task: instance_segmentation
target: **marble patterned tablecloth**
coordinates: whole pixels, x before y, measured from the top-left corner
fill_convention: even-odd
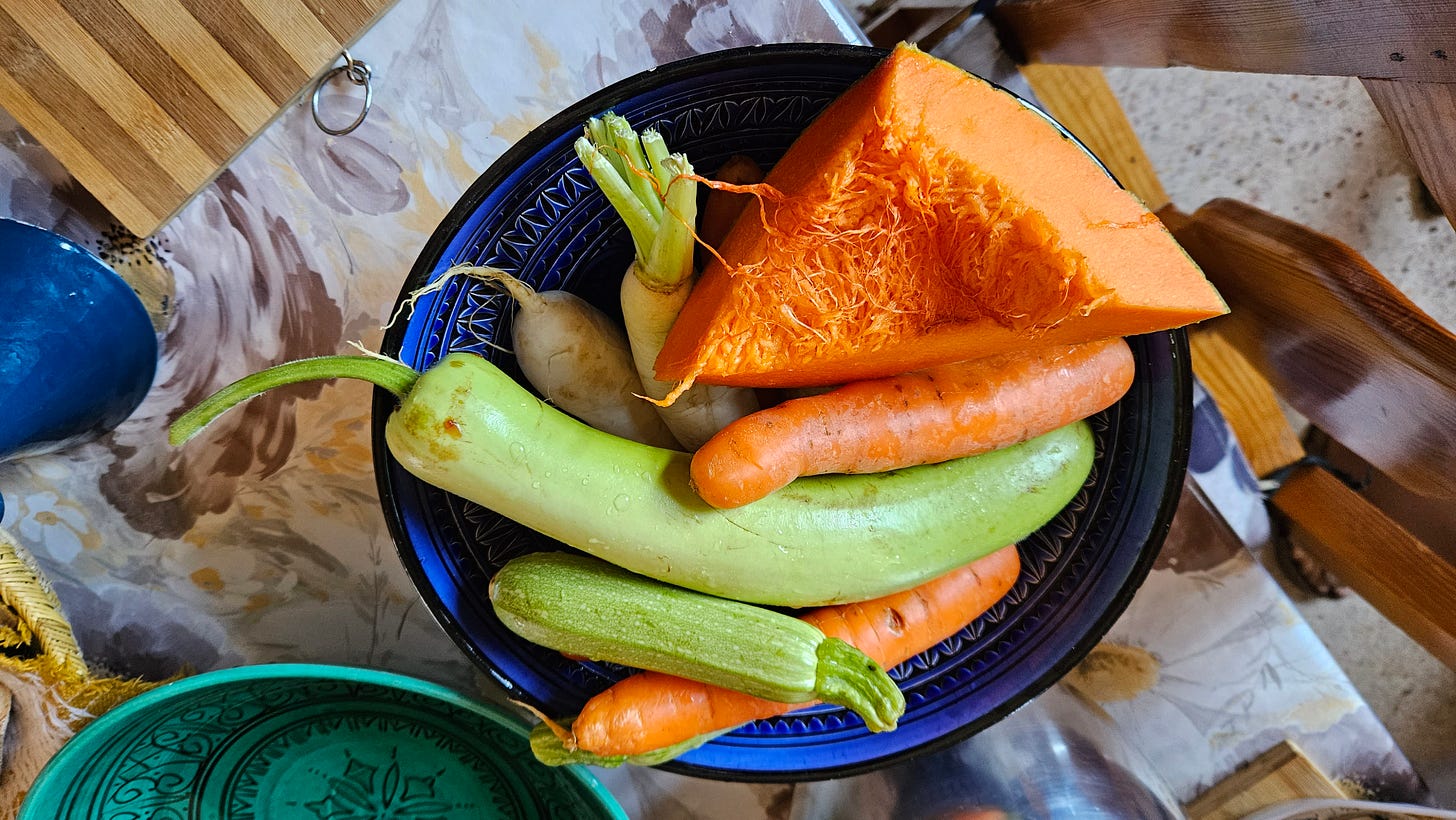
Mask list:
[[[100,252],[137,287],[155,315],[163,354],[154,388],[134,416],[106,438],[59,454],[0,465],[6,527],[34,552],[54,583],[89,659],[123,673],[153,677],[260,662],[301,661],[374,666],[427,678],[488,698],[500,695],[458,651],[423,607],[397,557],[376,497],[369,442],[369,387],[357,382],[301,386],[267,395],[222,418],[204,438],[181,450],[167,447],[162,429],[183,409],[235,377],[287,359],[346,351],[353,339],[375,349],[405,273],[436,224],[471,181],[511,144],[552,113],[614,80],[686,55],[759,41],[854,41],[859,32],[830,0],[662,0],[476,3],[465,0],[401,0],[351,50],[374,67],[375,105],[361,129],[338,138],[319,131],[304,104],[291,107],[150,242],[133,242],[33,139],[0,111],[0,214],[47,227]],[[1086,670],[1093,689],[1184,800],[1280,738],[1294,736],[1327,771],[1393,798],[1420,798],[1422,786],[1379,723],[1267,573],[1239,543],[1205,536],[1221,526],[1201,505],[1185,506],[1163,558]],[[782,817],[793,799],[790,786],[714,783],[647,770],[600,772],[633,817]],[[1262,540],[1268,526],[1244,465],[1211,403],[1201,398],[1192,467],[1195,480],[1249,544]],[[357,100],[345,86],[324,94],[324,116],[347,121]]]

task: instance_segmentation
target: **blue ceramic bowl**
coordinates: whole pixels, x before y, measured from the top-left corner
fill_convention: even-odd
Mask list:
[[[0,362],[0,461],[51,451],[100,435],[129,417],[152,386],[158,355],[156,336],[145,308],[130,287],[109,267],[90,252],[49,231],[9,219],[0,220]]]
[[[872,735],[854,714],[823,705],[744,726],[663,767],[715,779],[776,781],[818,779],[863,771],[967,737],[1010,713],[1065,674],[1106,632],[1144,578],[1169,525],[1186,466],[1192,393],[1185,338],[1176,332],[1130,339],[1138,363],[1133,387],[1121,402],[1093,419],[1098,455],[1088,484],[1054,520],[1020,545],[1024,573],[1006,598],[954,637],[891,672],[906,693],[908,709],[896,732]],[[633,253],[629,235],[576,159],[570,146],[588,117],[613,109],[640,128],[653,126],[708,175],[735,152],[770,167],[820,110],[884,56],[879,50],[852,46],[774,45],[715,53],[660,67],[611,86],[550,119],[507,152],[465,194],[431,238],[401,290],[401,300],[458,261],[499,266],[539,288],[567,288],[617,315],[616,290]],[[519,553],[561,546],[487,510],[418,481],[392,460],[381,435],[394,400],[380,391],[374,409],[376,469],[383,505],[401,554],[424,598],[457,643],[515,697],[554,715],[573,715],[585,700],[627,672],[607,664],[574,662],[515,637],[494,618],[484,590],[493,571]],[[385,337],[384,352],[422,370],[450,351],[476,351],[519,377],[508,348],[510,306],[488,287],[456,278],[425,299]]]

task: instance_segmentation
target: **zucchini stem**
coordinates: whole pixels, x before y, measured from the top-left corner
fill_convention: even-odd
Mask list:
[[[176,420],[169,429],[169,442],[174,446],[184,443],[227,410],[270,389],[302,382],[340,378],[352,378],[364,380],[388,391],[398,398],[404,398],[421,375],[409,366],[394,360],[372,355],[332,355],[299,360],[275,366],[246,376],[219,390],[193,407]]]
[[[838,638],[828,637],[816,647],[817,664],[815,690],[823,701],[846,707],[860,716],[872,733],[894,730],[905,708],[904,696],[900,689],[876,663],[850,644]]]

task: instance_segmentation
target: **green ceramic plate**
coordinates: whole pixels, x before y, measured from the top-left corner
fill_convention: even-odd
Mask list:
[[[450,820],[457,818],[627,818],[608,792],[585,769],[542,767],[530,754],[525,725],[498,709],[468,700],[446,688],[397,674],[344,667],[290,664],[253,666],[208,673],[169,684],[121,704],[79,732],[45,767],[19,812],[21,820],[64,818],[104,819],[162,817],[228,820],[375,818]]]

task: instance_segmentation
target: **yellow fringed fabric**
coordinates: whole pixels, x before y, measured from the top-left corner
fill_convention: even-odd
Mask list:
[[[45,763],[83,726],[119,703],[160,684],[155,682],[93,674],[85,661],[53,589],[27,551],[7,532],[0,528],[0,691],[0,708],[7,710],[0,718],[0,817],[14,817],[24,796]]]

